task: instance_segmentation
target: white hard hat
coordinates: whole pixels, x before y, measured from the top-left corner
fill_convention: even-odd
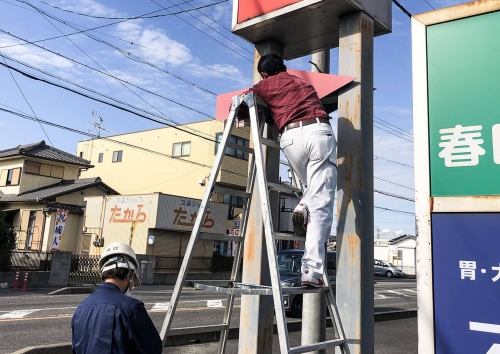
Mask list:
[[[141,283],[138,277],[137,273],[139,269],[139,265],[135,253],[131,247],[121,242],[114,242],[107,246],[102,254],[98,265],[101,273],[108,270],[118,268],[127,268],[133,271],[134,277],[133,279],[135,288],[141,285]]]

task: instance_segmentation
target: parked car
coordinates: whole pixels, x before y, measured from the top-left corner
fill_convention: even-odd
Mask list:
[[[403,276],[404,274],[401,269],[386,261],[374,259],[374,274],[377,275],[381,275],[390,278],[394,276]]]
[[[301,260],[305,250],[286,250],[278,253],[277,256],[277,260],[282,287],[301,287]],[[301,317],[302,309],[302,294],[283,294],[283,303],[285,311],[294,317]],[[329,277],[330,285],[334,285],[336,277],[336,251],[327,251],[327,273]]]

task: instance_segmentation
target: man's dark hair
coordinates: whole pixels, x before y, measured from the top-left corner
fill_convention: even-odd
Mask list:
[[[286,67],[284,64],[283,59],[279,56],[275,54],[269,54],[262,56],[259,60],[257,68],[258,72],[260,73],[264,72],[271,76],[277,75],[278,73],[286,71]]]
[[[125,279],[130,270],[126,268],[114,268],[103,272],[101,277],[103,282],[107,279],[114,279],[119,278],[117,279],[123,280]]]

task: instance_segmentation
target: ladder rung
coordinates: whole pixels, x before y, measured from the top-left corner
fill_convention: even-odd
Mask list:
[[[269,189],[281,192],[292,193],[297,193],[301,194],[302,193],[301,189],[285,184],[279,184],[268,182],[267,184]]]
[[[228,147],[233,148],[233,149],[242,151],[253,154],[254,153],[254,149],[249,147],[245,146],[230,142],[227,142],[226,147]]]
[[[241,242],[243,238],[240,236],[231,235],[223,234],[211,233],[201,232],[200,235],[200,239],[205,240],[229,241],[232,241]]]
[[[225,294],[235,294],[268,295],[272,295],[272,288],[265,286],[258,286],[236,287],[226,287],[203,284],[193,282],[189,282],[190,286],[200,290],[210,291]]]
[[[277,240],[299,241],[305,241],[306,239],[305,235],[300,235],[288,233],[283,233],[275,232],[274,234],[274,238]]]
[[[195,334],[211,332],[216,331],[220,331],[224,330],[228,328],[228,326],[224,324],[219,324],[221,325],[213,325],[201,326],[189,327],[171,328],[168,332],[168,336],[175,335],[180,335]]]
[[[342,339],[334,339],[336,340],[331,340],[317,343],[309,345],[305,345],[291,348],[290,349],[289,353],[292,354],[301,353],[319,350],[324,349],[328,347],[335,346],[339,346],[344,345],[346,341]]]
[[[261,138],[261,142],[262,144],[272,148],[280,149],[280,147],[279,143],[273,140],[265,138]]]
[[[212,190],[215,192],[223,194],[227,194],[244,198],[248,198],[251,196],[250,193],[248,193],[244,191],[226,188],[225,188],[217,186]]]

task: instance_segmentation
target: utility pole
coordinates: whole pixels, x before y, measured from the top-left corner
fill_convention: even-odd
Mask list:
[[[273,300],[271,296],[249,295],[241,295],[241,304],[239,344],[238,354],[272,354],[273,321]],[[248,284],[271,285],[267,252],[264,236],[264,228],[262,216],[262,206],[257,183],[252,194],[252,201],[248,219],[247,233],[244,244],[243,267],[242,282]],[[255,44],[254,59],[253,83],[259,82],[261,78],[257,70],[257,63],[263,55],[274,53],[283,57],[283,45],[273,41],[266,41]],[[263,145],[263,150],[268,182],[279,183],[279,161],[280,153],[278,149],[269,149]],[[274,229],[278,225],[277,216],[279,211],[278,194],[274,191],[270,196],[271,209],[274,213],[272,217]],[[277,130],[273,127],[265,125],[263,137],[275,140],[277,136]],[[250,147],[253,147],[253,141],[251,137]]]
[[[374,322],[373,311],[374,307],[373,264],[374,249],[373,192],[373,50],[374,20],[363,11],[340,17],[339,42],[339,75],[356,77],[355,81],[339,92],[338,103],[338,186],[337,201],[338,205],[337,226],[337,302],[351,354],[368,354],[374,352]]]
[[[326,340],[326,302],[323,294],[319,293],[303,293],[301,343],[302,345],[318,343]],[[330,50],[325,50],[312,55],[311,66],[311,72],[330,73]],[[325,354],[326,350],[318,350],[316,351],[308,352],[308,354]],[[327,275],[327,264],[325,258],[325,271]],[[325,246],[325,257],[327,253],[326,244]]]

